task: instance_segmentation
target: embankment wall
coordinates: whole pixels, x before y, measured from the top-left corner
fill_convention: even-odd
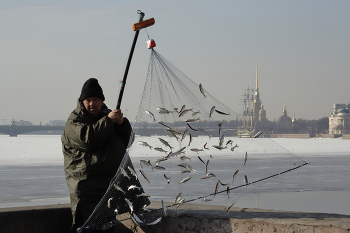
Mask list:
[[[174,232],[180,233],[195,232],[213,232],[217,233],[222,232],[300,232],[307,233],[311,232],[334,233],[339,233],[350,232],[350,216],[346,215],[315,213],[291,212],[267,210],[255,209],[232,208],[227,216],[223,207],[204,205],[190,205],[192,206],[179,216],[173,217],[164,217],[159,224],[151,226],[135,226],[127,214],[117,216],[120,223],[117,227],[118,233],[129,232],[136,232],[140,233],[149,232],[155,233]],[[69,232],[71,224],[71,215],[69,205],[52,205],[48,206],[27,207],[15,208],[6,208],[0,209],[0,233],[12,232],[21,233],[65,233]]]
[[[310,138],[310,134],[265,134],[264,137],[275,138]]]

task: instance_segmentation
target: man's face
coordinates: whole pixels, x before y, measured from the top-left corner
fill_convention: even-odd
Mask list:
[[[103,105],[104,105],[103,101],[100,98],[96,97],[91,97],[84,99],[83,103],[86,110],[93,116],[97,118],[101,110]]]

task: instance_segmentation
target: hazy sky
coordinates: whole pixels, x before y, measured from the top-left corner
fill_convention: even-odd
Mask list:
[[[104,91],[107,107],[115,108],[126,63],[134,35],[132,25],[138,21],[137,9],[146,13],[145,19],[155,17],[156,24],[146,30],[157,43],[156,50],[196,83],[201,83],[207,91],[236,112],[241,112],[242,106],[240,100],[246,87],[255,85],[255,71],[257,58],[259,62],[259,84],[260,96],[269,120],[277,119],[282,113],[283,105],[286,105],[289,117],[309,119],[318,119],[328,115],[335,103],[350,103],[350,45],[350,1],[325,1],[321,0],[309,1],[302,0],[282,1],[245,0],[239,1],[205,1],[201,0],[173,1],[154,1],[76,0],[72,1],[56,0],[34,0],[10,1],[0,0],[0,102],[1,106],[0,119],[30,120],[36,125],[41,121],[46,124],[50,120],[66,120],[71,111],[75,109],[82,85],[90,76],[98,79]],[[144,30],[141,30],[130,69],[121,109],[128,109],[127,117],[133,121],[140,103],[147,72],[150,52],[146,47],[147,36]]]

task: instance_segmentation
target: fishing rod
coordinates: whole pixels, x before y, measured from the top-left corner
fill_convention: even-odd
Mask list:
[[[229,188],[229,190],[232,190],[244,187],[246,187],[253,184],[269,179],[297,169],[303,166],[310,164],[309,162],[306,162],[298,166],[275,174],[249,183],[233,187],[234,188]],[[207,195],[192,199],[183,201],[181,204],[192,202],[200,199],[212,196],[218,194],[222,193],[227,192],[227,189],[221,191],[212,193]],[[179,203],[176,203],[166,206],[166,208],[172,207],[178,205],[179,205]],[[161,208],[152,210],[150,211],[158,211],[163,209]]]
[[[116,109],[120,109],[122,99],[126,83],[126,81],[131,62],[134,51],[138,37],[140,29],[142,29],[153,25],[155,22],[154,18],[151,18],[143,21],[143,19],[145,15],[141,10],[137,10],[137,13],[140,14],[139,20],[140,21],[132,26],[132,27],[135,32],[134,40],[133,41],[129,56],[124,74],[123,81],[122,79],[121,87],[119,95]]]

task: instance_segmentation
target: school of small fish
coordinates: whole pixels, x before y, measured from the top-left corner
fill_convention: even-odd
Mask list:
[[[164,130],[169,136],[175,139],[184,146],[178,149],[163,137],[158,137],[160,145],[149,145],[149,143],[144,141],[139,141],[138,144],[142,146],[147,147],[157,153],[166,153],[152,164],[150,160],[139,160],[140,167],[139,171],[142,177],[149,183],[151,183],[144,169],[145,166],[150,167],[153,172],[157,170],[162,173],[168,185],[172,185],[174,181],[180,186],[195,182],[190,173],[195,173],[196,171],[190,164],[194,159],[186,154],[187,150],[198,154],[197,157],[203,164],[203,171],[205,168],[205,173],[199,179],[215,179],[216,175],[209,170],[210,159],[214,159],[211,154],[209,159],[205,162],[199,154],[209,150],[225,150],[229,148],[233,153],[239,146],[233,144],[233,140],[229,139],[225,141],[222,126],[224,122],[218,124],[218,131],[219,141],[209,146],[207,141],[201,148],[190,148],[193,138],[191,132],[200,132],[207,135],[211,140],[211,135],[203,129],[194,126],[201,118],[202,113],[191,108],[186,108],[186,104],[181,107],[170,110],[164,107],[159,107],[155,110],[160,114],[175,114],[183,121],[186,128],[184,131],[180,131],[168,125],[166,122],[160,121],[158,123],[165,127]],[[167,167],[159,164],[163,162],[178,156],[179,154],[180,162],[178,165],[180,174],[188,173],[189,175],[180,180],[173,180],[163,172],[167,172]],[[145,224],[152,225],[160,222],[162,217],[150,223],[146,223],[142,217],[138,216],[133,204],[129,199],[125,197],[125,202],[129,207],[129,211],[135,224]],[[126,191],[116,184],[114,184],[115,189],[124,195],[130,192],[138,192],[135,197],[150,197],[143,192],[142,188],[135,185],[129,185]],[[217,180],[213,197],[219,193],[226,193],[227,197],[231,199],[229,183]],[[122,175],[129,180],[134,179],[140,179],[132,167],[127,166],[130,173],[121,167],[121,171]],[[219,110],[213,105],[209,111],[209,116],[202,118],[207,119],[212,118],[213,114],[228,115],[231,114]],[[186,202],[182,197],[181,191],[174,199],[174,203],[177,207]],[[248,159],[248,151],[243,154],[242,166],[249,164]],[[161,199],[163,215],[167,217],[167,207]],[[201,83],[198,88],[205,99],[207,96]],[[156,117],[151,111],[147,110],[146,112],[156,123]],[[244,175],[244,185],[246,189],[250,183],[246,175]],[[237,170],[232,174],[232,184],[234,182],[239,170]],[[107,204],[108,208],[112,208],[113,199],[110,198]],[[253,136],[256,138],[262,135],[264,131],[260,131]],[[234,204],[234,201],[230,206],[225,209],[226,215]],[[204,202],[212,201],[212,199],[206,198],[200,199]],[[224,186],[226,188],[220,191],[220,186]],[[191,117],[188,117],[189,112],[192,112]],[[116,215],[119,211],[115,209]]]

